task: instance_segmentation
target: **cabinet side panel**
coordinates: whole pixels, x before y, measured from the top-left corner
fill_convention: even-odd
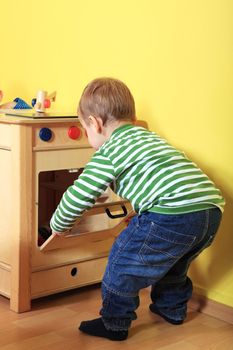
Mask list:
[[[0,148],[11,148],[12,139],[11,138],[11,125],[9,124],[2,124],[1,122],[0,133]]]
[[[11,207],[12,207],[11,184],[11,152],[9,151],[0,149],[0,199],[1,197],[0,204],[0,262],[3,262],[9,264],[11,263],[10,251],[11,233],[11,222],[13,219],[13,215]]]

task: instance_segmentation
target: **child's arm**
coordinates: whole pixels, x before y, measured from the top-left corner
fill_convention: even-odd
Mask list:
[[[63,195],[61,200],[56,210],[51,219],[50,224],[52,230],[56,235],[64,234],[71,229],[78,218],[82,216],[83,212],[91,208],[95,203],[97,198],[101,196],[101,195],[111,183],[114,179],[114,169],[109,159],[97,153],[93,157],[77,180],[75,180],[73,185],[69,187]]]

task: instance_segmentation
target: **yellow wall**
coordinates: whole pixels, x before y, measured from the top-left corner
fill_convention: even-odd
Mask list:
[[[39,89],[58,92],[56,105],[56,109],[68,112],[75,112],[78,99],[83,88],[89,80],[98,76],[112,76],[124,80],[130,87],[136,100],[138,118],[146,120],[152,130],[156,131],[193,158],[221,188],[227,200],[227,204],[222,225],[214,245],[194,263],[191,272],[198,292],[224,304],[233,306],[232,250],[233,246],[233,169],[232,163],[233,67],[233,1],[229,0],[84,0],[9,0],[1,2],[0,88],[5,92],[3,103],[19,95],[29,102]]]

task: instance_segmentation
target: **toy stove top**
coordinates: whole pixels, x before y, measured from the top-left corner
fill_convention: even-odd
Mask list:
[[[24,110],[11,111],[13,110],[9,111],[6,111],[5,114],[7,116],[20,117],[24,118],[41,119],[61,118],[77,118],[78,120],[78,116],[71,113],[44,113],[32,111]]]

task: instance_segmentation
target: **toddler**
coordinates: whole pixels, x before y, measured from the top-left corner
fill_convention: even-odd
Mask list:
[[[61,235],[67,233],[82,214],[94,205],[97,198],[111,185],[116,193],[130,202],[136,214],[127,227],[117,238],[112,246],[102,284],[102,306],[99,318],[81,322],[79,329],[84,333],[117,341],[126,340],[132,321],[136,319],[136,310],[139,305],[139,291],[151,285],[151,303],[149,307],[151,312],[159,315],[168,322],[175,325],[182,324],[186,316],[187,304],[192,294],[192,283],[187,273],[191,261],[198,256],[201,251],[212,243],[220,223],[224,205],[224,199],[212,181],[190,160],[181,152],[173,147],[164,139],[142,127],[135,125],[135,105],[131,92],[123,82],[110,78],[99,78],[90,82],[84,90],[79,103],[78,110],[79,119],[87,134],[89,143],[97,150],[80,176],[65,192],[51,220],[51,228],[54,234]]]

